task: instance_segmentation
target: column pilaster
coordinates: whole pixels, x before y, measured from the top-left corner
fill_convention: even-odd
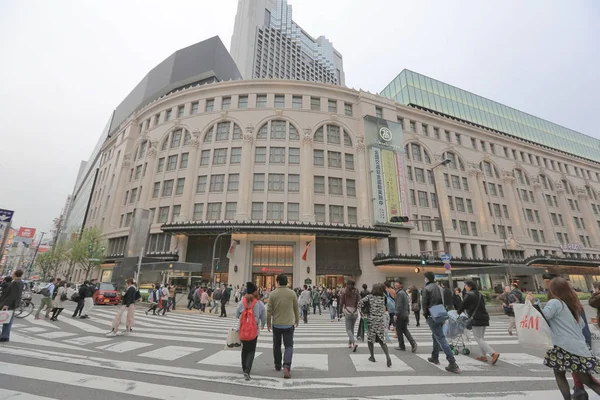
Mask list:
[[[566,195],[566,191],[563,186],[562,182],[555,182],[555,185],[558,196],[559,208],[563,216],[563,220],[569,232],[569,243],[576,243],[578,240],[578,236],[577,231],[575,225],[573,221],[573,216],[569,207],[567,203]]]
[[[511,216],[510,218],[513,222],[513,231],[517,239],[526,238],[525,229],[519,208],[516,199],[519,195],[516,190],[515,183],[516,180],[514,176],[512,171],[504,170],[502,172],[502,180],[507,191],[507,197],[509,205]]]
[[[363,138],[358,138],[355,150],[356,166],[358,185],[358,197],[359,213],[358,217],[359,225],[363,226],[367,226],[371,225],[371,219],[368,196],[369,190],[368,176],[369,172],[367,167],[366,154],[366,148]]]
[[[589,234],[590,240],[592,247],[597,248],[599,245],[599,241],[597,229],[595,223],[596,219],[593,214],[591,208],[590,200],[588,195],[585,189],[581,187],[577,187],[576,190],[579,201],[580,207],[584,215],[585,223],[585,229]]]
[[[303,222],[315,222],[313,192],[314,188],[313,159],[313,141],[312,132],[307,129],[304,133],[302,140],[301,153],[301,157],[302,161],[301,166],[300,187],[301,203],[301,211],[300,220]]]
[[[200,132],[196,130],[192,134],[192,138],[189,145],[185,147],[189,154],[188,163],[185,178],[184,190],[182,198],[181,211],[178,221],[189,221],[193,219],[194,189],[194,184],[198,169],[198,160],[200,141]]]
[[[123,160],[117,181],[115,182],[117,189],[115,196],[112,210],[112,214],[110,220],[110,226],[114,227],[118,227],[119,221],[119,217],[121,209],[123,205],[123,196],[125,189],[127,185],[126,178],[127,180],[127,175],[131,166],[131,160],[132,156],[130,152],[124,155]]]
[[[556,244],[556,237],[554,227],[551,220],[549,211],[548,210],[544,194],[542,190],[542,185],[540,182],[538,177],[534,177],[533,179],[534,195],[537,197],[536,204],[546,204],[546,207],[540,207],[539,211],[541,214],[544,227],[546,243],[554,245]]]
[[[486,217],[488,210],[485,203],[481,188],[481,178],[483,173],[476,164],[470,164],[468,171],[470,188],[473,194],[474,209],[479,221],[480,229],[484,234],[490,234],[493,232],[491,224],[493,219]]]
[[[235,219],[244,221],[250,219],[250,214],[249,210],[250,204],[250,196],[252,181],[252,174],[253,156],[252,152],[254,139],[252,126],[248,126],[243,136],[240,177],[238,190],[239,194]]]
[[[153,187],[153,178],[156,172],[157,153],[157,141],[152,141],[148,143],[149,148],[147,150],[146,160],[147,164],[146,166],[145,175],[142,181],[142,187],[139,198],[138,207],[142,209],[147,209],[149,201],[151,196],[151,192]]]

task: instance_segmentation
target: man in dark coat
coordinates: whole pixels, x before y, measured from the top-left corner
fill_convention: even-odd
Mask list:
[[[21,278],[23,274],[22,270],[18,269],[13,273],[12,280],[9,286],[5,288],[0,296],[0,310],[5,311],[13,311],[10,321],[2,325],[2,329],[0,335],[0,342],[8,342],[10,339],[10,332],[14,318],[14,310],[19,306],[23,290],[24,284]]]

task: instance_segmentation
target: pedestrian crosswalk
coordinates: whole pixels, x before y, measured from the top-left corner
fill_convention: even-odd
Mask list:
[[[427,326],[409,327],[419,347],[418,354],[395,350],[396,342],[389,345],[392,361],[390,369],[386,366],[385,357],[379,346],[375,344],[375,363],[370,361],[366,343],[359,342],[358,352],[354,353],[348,347],[348,339],[343,321],[330,322],[326,317],[311,316],[308,324],[301,324],[294,333],[293,380],[284,382],[273,368],[271,335],[264,329],[259,336],[253,369],[253,378],[249,383],[242,380],[240,372],[240,351],[225,348],[225,341],[228,331],[234,324],[234,319],[195,313],[169,313],[164,316],[145,315],[144,310],[136,310],[136,323],[132,333],[126,336],[106,337],[117,309],[113,307],[95,307],[89,319],[84,320],[63,314],[57,323],[27,317],[14,325],[10,343],[1,347],[2,354],[14,360],[24,357],[54,367],[53,371],[76,366],[82,369],[82,375],[94,375],[108,370],[131,377],[127,379],[135,381],[149,375],[196,381],[209,392],[213,392],[212,384],[220,385],[249,386],[255,390],[312,389],[343,389],[337,397],[342,398],[345,390],[351,397],[353,388],[391,388],[395,386],[411,387],[407,392],[417,389],[419,384],[431,384],[430,378],[435,375],[434,385],[469,383],[487,388],[499,385],[510,375],[511,384],[521,389],[538,384],[540,389],[552,379],[547,368],[542,365],[542,354],[529,354],[519,347],[516,336],[508,336],[505,321],[493,321],[487,332],[488,343],[503,354],[495,367],[475,360],[477,345],[471,342],[472,356],[456,356],[464,375],[449,375],[444,369],[445,365],[436,366],[426,361],[432,349],[431,333]],[[29,366],[2,360],[0,364],[0,382],[3,373],[10,376],[18,372],[43,381],[46,377],[55,375],[43,369],[34,373]],[[111,391],[121,388],[124,383],[114,379],[103,389]],[[161,389],[147,398],[160,398]],[[62,379],[67,386],[71,380]]]

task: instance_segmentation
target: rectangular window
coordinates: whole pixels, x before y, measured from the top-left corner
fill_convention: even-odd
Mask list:
[[[165,163],[165,158],[163,157],[158,160],[157,171],[157,173],[159,173],[163,171]]]
[[[502,205],[502,207],[504,215],[505,218],[509,218],[508,207],[506,205]]]
[[[206,102],[205,110],[206,112],[210,112],[214,110],[214,99],[208,99]]]
[[[285,148],[283,147],[270,147],[269,158],[269,162],[272,164],[285,164]]]
[[[322,150],[313,150],[313,164],[316,166],[324,166],[324,151]]]
[[[498,196],[497,195],[496,185],[493,183],[488,183],[489,189],[489,191],[490,195],[494,196]]]
[[[407,166],[406,170],[407,178],[409,181],[413,181],[413,175],[412,168],[411,166]]]
[[[171,221],[175,221],[179,218],[181,211],[181,205],[174,205],[173,208],[172,212],[172,216]]]
[[[172,111],[171,109],[167,109],[165,115],[165,119],[166,121],[170,121],[172,117]]]
[[[325,178],[322,176],[314,176],[314,193],[325,193]]]
[[[225,214],[224,219],[230,221],[235,219],[235,216],[237,208],[237,203],[235,202],[228,202],[226,203]]]
[[[410,121],[409,126],[411,132],[416,133],[416,123],[414,121]]]
[[[455,175],[451,175],[452,188],[457,189],[461,189],[460,181],[460,177]]]
[[[429,207],[429,202],[428,193],[424,191],[418,191],[419,205],[421,207]]]
[[[416,198],[415,191],[412,189],[409,190],[410,203],[411,205],[416,206]]]
[[[201,154],[200,163],[201,166],[205,165],[209,165],[210,159],[210,150],[202,150]]]
[[[234,147],[232,148],[231,149],[230,160],[230,164],[240,164],[241,160],[241,147]]]
[[[168,171],[175,170],[177,166],[177,160],[178,156],[176,155],[171,155],[173,156],[169,156],[167,162],[167,166],[166,170]]]
[[[459,212],[465,212],[465,208],[464,199],[459,197],[456,197],[455,200],[456,206],[456,210]]]
[[[536,229],[531,229],[530,232],[531,232],[531,236],[533,240],[535,243],[539,243],[540,242],[538,232]]]
[[[498,184],[498,192],[501,198],[502,197],[503,199],[504,195],[503,188],[501,184]]]
[[[248,108],[248,96],[246,95],[244,96],[239,96],[238,101],[238,108],[240,109],[244,109]]]
[[[268,190],[270,191],[279,192],[283,192],[285,187],[285,174],[279,174],[269,173],[268,176]]]
[[[228,176],[228,180],[227,191],[232,192],[237,192],[239,187],[239,174],[229,174]]]
[[[469,191],[468,179],[466,177],[462,177],[462,182],[463,190],[468,191]]]
[[[350,116],[354,115],[353,114],[353,108],[352,104],[348,103],[346,103],[344,104],[345,110],[345,115]]]
[[[290,221],[298,221],[299,219],[299,203],[287,203],[288,210],[287,211],[287,220]]]
[[[199,103],[197,102],[193,102],[191,105],[191,114],[197,114],[199,109]]]
[[[434,127],[433,129],[434,133],[434,137],[439,140],[440,138],[440,133],[439,128]]]
[[[288,177],[288,192],[299,192],[299,181],[300,179],[298,174],[289,174]]]
[[[268,202],[267,205],[267,220],[280,221],[284,220],[284,203],[282,202]]]
[[[251,217],[252,220],[263,220],[264,218],[264,203],[260,202],[253,202],[252,204]]]
[[[171,196],[173,191],[174,184],[174,180],[166,180],[165,182],[164,180],[163,187],[162,196]]]
[[[337,101],[335,100],[328,100],[328,112],[333,113],[337,113]]]
[[[293,96],[292,99],[292,107],[295,109],[302,109],[303,101],[302,96]]]
[[[477,149],[477,143],[475,138],[471,138],[471,144],[473,149]]]
[[[534,212],[530,209],[526,209],[525,212],[526,212],[526,216],[528,221],[534,223],[535,221],[533,213]]]
[[[204,204],[202,203],[195,203],[194,206],[194,211],[193,220],[196,221],[201,221],[203,218],[203,208]]]
[[[468,222],[466,221],[459,221],[459,223],[460,231],[461,235],[469,235],[469,231]]]
[[[138,190],[139,189],[135,188],[131,190],[131,194],[130,203],[134,203],[137,199],[137,194]]]
[[[289,154],[288,155],[288,163],[291,164],[299,164],[300,154],[300,149],[298,148],[294,148],[290,147],[288,150]]]
[[[344,157],[345,159],[345,169],[348,170],[354,170],[354,158],[353,154],[351,154],[345,153]]]
[[[332,223],[339,223],[343,224],[344,222],[344,208],[345,207],[341,206],[330,205],[329,208],[329,222]]]
[[[134,179],[137,180],[141,177],[142,169],[142,165],[140,165],[135,168],[135,175]]]
[[[255,150],[255,163],[260,164],[265,163],[266,161],[266,147],[256,147]]]
[[[159,207],[158,223],[165,223],[169,220],[168,219],[170,208],[169,206]]]
[[[422,130],[422,134],[425,136],[429,136],[428,127],[426,124],[422,124],[421,126]]]
[[[433,171],[431,170],[427,170],[428,183],[431,185],[434,185],[434,178]]]
[[[431,199],[431,207],[433,208],[437,208],[437,198],[435,193],[431,193],[430,195]]]
[[[257,97],[256,104],[257,108],[266,108],[267,100],[267,96],[265,95],[257,95]]]
[[[326,222],[325,213],[325,205],[321,204],[315,204],[314,206],[315,220],[317,222]]]
[[[196,193],[204,193],[206,190],[207,176],[205,175],[201,176],[198,176],[197,186]]]
[[[311,98],[311,110],[321,111],[320,110],[320,98],[312,97]]]
[[[219,148],[221,149],[216,149],[214,150],[213,161],[213,165],[223,165],[227,163],[227,155],[228,149],[226,148]]]
[[[467,212],[472,214],[473,212],[472,200],[470,199],[466,199]]]
[[[357,208],[355,207],[347,207],[348,219],[348,224],[355,225],[353,224],[357,224]]]
[[[494,203],[493,205],[494,213],[495,217],[501,218],[502,217],[501,213],[500,204],[498,204]]]
[[[450,211],[454,211],[455,210],[454,205],[453,197],[451,196],[447,196],[449,206],[450,210]]]
[[[450,188],[450,179],[448,174],[446,173],[443,174],[443,175],[445,183],[446,188]]]
[[[209,192],[222,192],[224,188],[224,181],[225,175],[223,174],[215,174],[217,175],[212,175],[210,179]]]
[[[343,195],[343,180],[344,179],[340,178],[329,177],[328,182],[328,191],[329,195]]]
[[[425,179],[424,170],[421,168],[414,167],[415,174],[415,178],[418,183],[425,183]]]
[[[178,109],[178,118],[182,118],[184,115],[184,106],[179,106]]]
[[[182,195],[184,191],[185,179],[186,178],[178,178],[177,180],[176,195]]]
[[[476,222],[470,222],[471,230],[471,235],[474,236],[478,236],[477,226]]]
[[[208,221],[212,221],[219,220],[221,217],[221,209],[222,203],[208,203],[207,210],[207,219]]]
[[[283,95],[275,95],[274,102],[275,109],[276,108],[285,108],[285,96]]]
[[[263,173],[255,173],[253,177],[253,191],[264,191],[264,187],[265,177]]]
[[[446,141],[451,142],[451,135],[449,131],[445,130],[445,135]]]
[[[341,153],[339,152],[328,151],[328,167],[336,168],[340,168],[342,167],[341,160]]]
[[[462,145],[462,141],[461,136],[459,133],[455,133],[455,137],[457,144]]]
[[[383,111],[381,107],[375,107],[375,111],[377,119],[378,118],[383,118]]]
[[[159,196],[160,190],[160,182],[155,182],[153,187],[153,191],[152,198],[157,198]]]

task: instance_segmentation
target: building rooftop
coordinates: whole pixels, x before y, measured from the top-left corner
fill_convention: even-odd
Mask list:
[[[501,132],[512,136],[578,156],[596,162],[600,162],[600,140],[493,101],[423,75],[405,69],[381,91],[380,95],[393,99],[402,104],[419,107]]]

